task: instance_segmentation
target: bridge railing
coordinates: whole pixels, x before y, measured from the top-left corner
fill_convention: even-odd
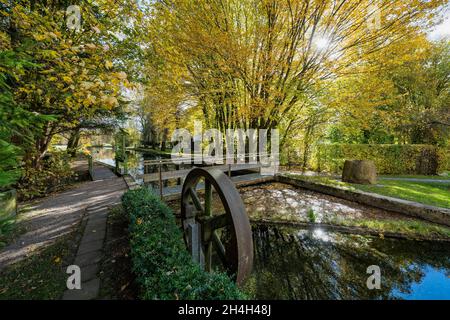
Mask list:
[[[274,155],[266,153],[255,153],[251,154],[247,154],[237,159],[229,157],[218,158],[214,156],[197,158],[194,156],[187,156],[183,155],[175,159],[166,159],[144,160],[144,170],[143,181],[144,185],[151,183],[158,183],[161,198],[164,181],[175,179],[179,180],[178,184],[182,184],[182,182],[192,168],[197,167],[213,167],[228,173],[227,174],[231,178],[232,172],[244,170],[258,170],[260,173],[264,166],[269,166],[274,163]],[[260,160],[263,156],[266,160],[264,165]]]

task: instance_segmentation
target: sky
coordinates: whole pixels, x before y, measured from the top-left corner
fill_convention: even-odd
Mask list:
[[[447,6],[447,7],[444,14],[445,18],[445,20],[440,24],[434,28],[435,29],[428,34],[429,38],[433,40],[437,40],[446,37],[450,38],[450,6]]]

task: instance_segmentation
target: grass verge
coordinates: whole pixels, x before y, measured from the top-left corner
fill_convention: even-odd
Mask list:
[[[416,179],[435,180],[448,180],[450,183],[450,175],[436,175],[432,176],[420,175],[382,175],[378,177],[382,180],[385,178],[396,179]]]
[[[411,201],[433,206],[441,207],[450,209],[450,184],[446,183],[427,181],[422,182],[398,180],[386,180],[380,179],[376,185],[364,185],[345,183],[329,177],[317,176],[319,177],[310,177],[288,174],[289,177],[322,184],[332,186],[353,190],[358,190],[387,196]]]
[[[9,217],[7,218],[0,218],[0,250],[4,247],[9,243],[17,236],[22,232],[22,228],[20,228],[16,221],[16,217]]]
[[[100,299],[125,300],[135,299],[137,295],[138,290],[134,280],[134,276],[131,271],[132,267],[130,252],[129,234],[128,231],[129,220],[122,206],[112,207],[109,213],[108,217],[106,238],[104,248],[104,258],[101,263],[100,268],[100,276],[101,284],[99,296]]]
[[[395,180],[380,180],[378,185],[352,185],[355,189],[367,192],[375,193],[396,198],[407,200],[433,206],[445,208],[450,208],[450,184],[434,182],[415,182]]]
[[[75,255],[79,236],[79,232],[77,231],[59,240],[53,244],[39,252],[11,266],[5,268],[0,274],[0,300],[50,300],[59,299],[66,289],[66,281],[68,276],[66,272],[67,265],[71,264]]]

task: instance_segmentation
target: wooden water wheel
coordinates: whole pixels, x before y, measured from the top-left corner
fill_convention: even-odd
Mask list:
[[[181,218],[186,243],[194,259],[207,271],[212,271],[218,267],[225,270],[235,278],[237,284],[241,285],[252,270],[253,258],[253,245],[251,228],[248,216],[241,198],[232,181],[222,171],[212,168],[194,168],[187,176],[183,185],[181,201]],[[219,197],[225,212],[213,212],[213,188]],[[204,201],[202,202],[199,192],[202,184],[204,188]]]

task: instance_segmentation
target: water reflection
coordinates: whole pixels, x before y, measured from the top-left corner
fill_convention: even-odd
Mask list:
[[[122,162],[119,163],[119,168],[120,172],[124,173],[126,169],[128,174],[132,176],[138,183],[142,182],[144,170],[143,160],[151,160],[156,158],[151,154],[146,154],[128,149],[127,153],[126,164]],[[113,147],[91,147],[91,153],[94,160],[112,167],[115,167],[116,164],[115,159],[115,152]]]
[[[115,166],[115,153],[113,148],[111,147],[93,147],[89,149],[94,160],[111,166]]]
[[[158,164],[148,165],[144,168],[144,160],[168,159],[171,155],[153,152],[150,150],[147,152],[143,152],[130,149],[127,149],[125,162],[119,162],[119,171],[123,174],[127,173],[139,184],[144,184],[144,173],[147,174],[156,173],[160,170]],[[116,167],[115,155],[115,151],[113,147],[91,147],[90,149],[94,160],[112,167]],[[191,165],[178,165],[174,163],[164,163],[161,168],[163,172],[172,171],[180,169],[186,169],[192,167]],[[180,184],[180,179],[175,179],[163,180],[163,187],[175,186]],[[149,186],[158,188],[158,181],[146,184]]]
[[[260,225],[253,228],[255,255],[254,273],[247,283],[246,288],[256,299],[450,299],[450,246],[446,244],[385,239],[363,236],[341,234],[315,229],[276,228]],[[369,290],[366,285],[367,277],[366,270],[369,265],[377,265],[382,269],[381,290]]]

